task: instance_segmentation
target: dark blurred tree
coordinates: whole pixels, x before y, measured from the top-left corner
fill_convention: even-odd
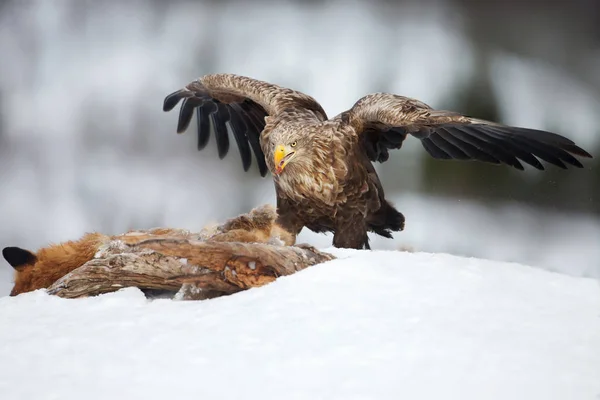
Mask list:
[[[537,59],[549,64],[554,68],[562,71],[595,91],[596,95],[600,95],[600,75],[597,70],[597,56],[600,45],[600,0],[522,0],[518,2],[467,0],[451,0],[454,4],[460,8],[460,12],[468,26],[469,33],[472,39],[494,50],[500,50],[531,59]]]
[[[600,199],[600,177],[598,160],[585,160],[586,168],[563,170],[553,166],[547,166],[545,171],[537,171],[525,164],[526,171],[519,171],[504,165],[496,165],[479,162],[436,160],[429,156],[422,159],[423,175],[423,190],[438,195],[447,195],[459,198],[474,198],[490,203],[510,200],[555,209],[600,212],[600,203],[593,199]],[[491,81],[489,60],[491,59],[485,49],[479,48],[476,52],[475,72],[469,81],[442,104],[440,108],[451,109],[475,117],[488,120],[503,122]],[[544,128],[553,132],[552,125]]]

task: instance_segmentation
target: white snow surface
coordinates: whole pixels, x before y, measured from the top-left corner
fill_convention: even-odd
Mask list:
[[[193,398],[216,399],[539,399],[597,399],[600,394],[600,292],[598,280],[561,274],[523,265],[440,254],[387,251],[361,251],[326,248],[340,258],[310,268],[263,287],[208,301],[147,300],[135,287],[92,298],[68,300],[46,295],[45,290],[0,299],[0,399],[154,399]]]

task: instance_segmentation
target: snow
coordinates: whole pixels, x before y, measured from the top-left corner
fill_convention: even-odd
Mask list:
[[[0,297],[0,399],[79,399],[130,398],[163,399],[167,398],[340,399],[458,398],[463,399],[597,399],[600,394],[600,295],[598,280],[570,276],[528,266],[441,254],[388,251],[360,251],[326,248],[340,258],[310,268],[262,287],[211,300],[187,302],[164,299],[146,300],[140,290],[132,288],[93,298],[70,300],[49,296],[42,290],[14,297]]]

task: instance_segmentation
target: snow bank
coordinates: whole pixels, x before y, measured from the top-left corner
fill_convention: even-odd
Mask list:
[[[0,297],[0,399],[78,399],[131,398],[160,399],[170,398],[339,399],[459,398],[464,399],[595,399],[600,393],[600,291],[596,280],[568,276],[525,266],[438,254],[328,249],[342,259],[322,264],[262,287],[228,297],[199,302],[147,301],[136,288],[94,298],[67,301],[38,291],[13,298]]]

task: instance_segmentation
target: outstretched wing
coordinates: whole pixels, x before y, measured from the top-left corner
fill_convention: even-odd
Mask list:
[[[296,113],[305,112],[311,116],[320,120],[326,120],[327,116],[317,101],[308,95],[272,84],[246,77],[230,74],[211,74],[193,81],[181,89],[167,96],[164,101],[163,111],[171,111],[183,98],[178,121],[177,132],[182,133],[186,131],[192,119],[195,109],[197,117],[198,150],[202,150],[207,144],[212,130],[215,134],[219,158],[223,159],[227,155],[230,146],[227,125],[228,125],[238,145],[244,171],[248,171],[251,164],[251,151],[254,152],[261,176],[265,176],[268,171],[263,152],[260,145],[260,136],[264,128],[266,116],[274,116],[292,108]]]
[[[573,141],[557,134],[544,131],[509,126],[464,116],[455,112],[435,110],[418,100],[386,93],[374,93],[361,98],[351,109],[338,116],[345,122],[351,124],[358,134],[367,154],[372,161],[384,162],[389,158],[389,149],[399,149],[408,134],[420,139],[423,146],[430,155],[437,159],[477,160],[497,164],[507,164],[520,170],[524,169],[519,159],[540,170],[544,169],[538,158],[564,169],[568,168],[565,164],[581,168],[582,164],[572,155],[591,158],[590,154],[576,145]]]

